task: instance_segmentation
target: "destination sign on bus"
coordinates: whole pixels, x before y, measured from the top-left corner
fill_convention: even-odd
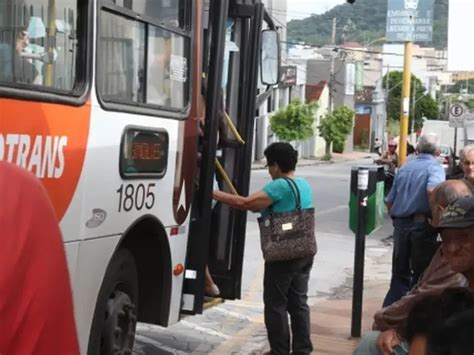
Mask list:
[[[133,128],[128,130],[123,139],[121,154],[121,173],[123,177],[128,177],[148,175],[156,177],[164,176],[167,167],[168,145],[168,136],[166,132],[142,130]]]
[[[155,144],[147,142],[133,142],[131,150],[131,159],[136,161],[137,160],[160,160],[160,154],[161,148],[160,144],[156,143]]]

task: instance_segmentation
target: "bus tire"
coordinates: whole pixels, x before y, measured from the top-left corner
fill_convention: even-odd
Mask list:
[[[88,355],[132,354],[137,320],[138,308],[138,281],[136,264],[132,253],[126,249],[120,249],[113,257],[107,269],[98,297],[94,314],[89,341],[88,350]]]

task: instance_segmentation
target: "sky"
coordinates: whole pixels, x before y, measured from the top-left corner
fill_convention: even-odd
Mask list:
[[[288,21],[295,19],[300,19],[304,18],[309,17],[312,13],[317,14],[323,13],[337,5],[342,4],[346,2],[346,0],[288,0]]]

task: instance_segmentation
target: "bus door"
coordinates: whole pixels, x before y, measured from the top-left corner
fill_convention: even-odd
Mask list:
[[[209,4],[209,21],[205,33],[203,68],[205,75],[206,117],[200,167],[199,187],[196,191],[188,246],[187,265],[183,295],[183,313],[201,313],[203,308],[204,292],[204,273],[207,266],[220,290],[220,297],[227,299],[240,298],[246,226],[246,212],[236,210],[220,204],[213,207],[211,200],[214,176],[217,178],[221,190],[231,191],[230,185],[225,183],[222,174],[215,169],[217,160],[231,182],[232,187],[241,195],[248,195],[249,188],[253,135],[261,45],[262,26],[264,17],[264,6],[258,0],[246,5],[234,0],[215,1],[211,0]]]

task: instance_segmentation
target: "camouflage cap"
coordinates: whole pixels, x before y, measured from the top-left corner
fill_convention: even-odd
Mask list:
[[[466,197],[464,198],[460,198],[456,200],[447,206],[442,213],[440,219],[439,223],[437,227],[440,229],[447,228],[466,228],[474,226],[474,197]]]

